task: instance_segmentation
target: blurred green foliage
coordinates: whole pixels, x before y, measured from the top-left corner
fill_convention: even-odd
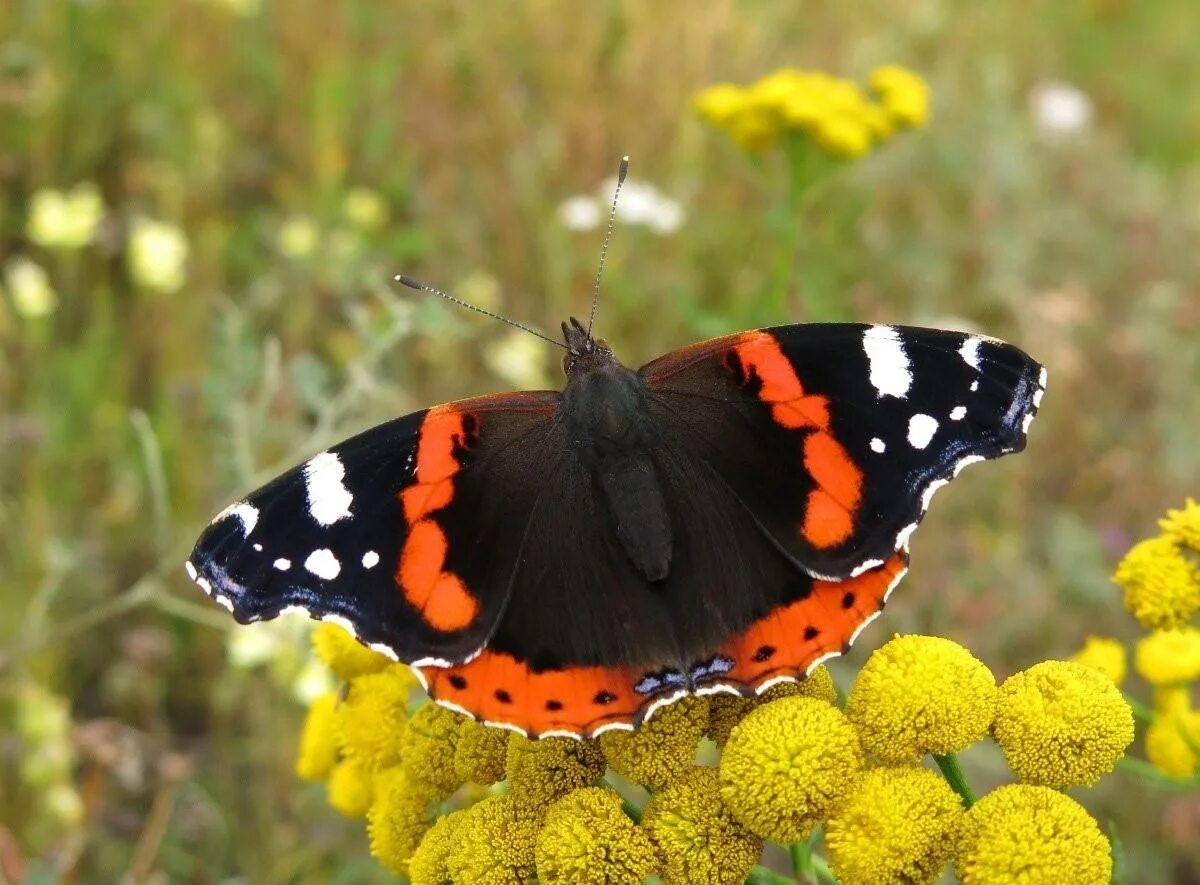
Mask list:
[[[785,179],[771,160],[755,164],[693,117],[691,94],[714,81],[748,82],[783,64],[859,78],[876,65],[898,61],[924,75],[934,97],[931,126],[841,170],[809,206],[801,274],[817,274],[844,314],[864,320],[970,327],[1017,342],[1049,366],[1050,389],[1026,454],[969,474],[941,495],[915,545],[913,576],[849,660],[852,665],[894,631],[929,631],[961,640],[1000,674],[1077,648],[1086,633],[1134,634],[1108,578],[1116,558],[1163,510],[1200,490],[1200,163],[1200,10],[1188,0],[991,3],[932,1],[802,6],[787,2],[442,4],[287,0],[11,0],[0,7],[0,617],[0,723],[19,709],[72,744],[32,778],[21,737],[0,725],[0,876],[105,880],[361,881],[386,878],[367,856],[359,824],[339,821],[291,771],[300,710],[264,673],[227,664],[225,615],[196,593],[178,566],[205,519],[252,485],[356,429],[425,404],[558,376],[556,352],[514,346],[506,328],[388,285],[401,270],[547,329],[586,306],[600,237],[562,225],[557,207],[572,195],[593,193],[627,152],[636,176],[683,204],[686,218],[673,234],[622,227],[610,256],[597,328],[632,365],[700,336],[811,317],[803,290],[794,287],[783,316],[757,302],[776,261],[766,215]],[[1131,882],[1198,875],[1197,803],[1155,793],[1116,774],[1088,796],[1093,813],[1119,827]],[[36,194],[94,184],[104,208],[84,246],[44,236],[31,221]],[[963,760],[980,783],[1003,776],[998,753]],[[1064,93],[1084,102],[1083,122],[1061,114]]]

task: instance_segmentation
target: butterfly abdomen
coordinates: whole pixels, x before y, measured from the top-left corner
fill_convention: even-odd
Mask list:
[[[564,392],[562,409],[580,460],[596,484],[621,547],[637,571],[649,581],[662,581],[668,575],[672,544],[671,525],[652,453],[659,437],[646,404],[645,382],[610,356],[583,370],[572,374]]]

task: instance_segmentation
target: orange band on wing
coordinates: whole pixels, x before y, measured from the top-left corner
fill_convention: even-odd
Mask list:
[[[887,595],[907,570],[907,554],[897,552],[884,564],[846,581],[834,582],[814,579],[808,595],[769,613],[723,646],[719,653],[735,662],[733,668],[720,679],[756,690],[773,679],[803,677],[814,662],[828,655],[843,653],[858,632],[882,607]]]
[[[771,407],[772,421],[785,428],[812,430],[804,439],[803,464],[817,487],[809,493],[799,532],[806,542],[817,548],[829,548],[845,542],[853,533],[855,517],[861,503],[863,474],[831,432],[829,401],[825,396],[807,394],[791,362],[771,335],[763,332],[746,333],[734,348],[747,380],[752,375],[760,381],[757,397]]]
[[[638,694],[632,689],[639,673],[627,667],[578,667],[538,672],[505,653],[485,650],[471,661],[446,668],[421,667],[431,697],[463,709],[483,721],[513,725],[532,737],[556,731],[584,736],[591,735],[606,725],[635,722],[653,699]]]
[[[455,453],[457,448],[470,446],[475,416],[462,413],[452,406],[440,406],[427,412],[419,431],[415,457],[414,482],[398,493],[409,530],[395,570],[395,580],[406,599],[420,614],[429,627],[445,632],[463,630],[473,622],[478,612],[478,602],[458,576],[444,569],[448,546],[444,530],[429,516],[450,504],[454,496],[453,476],[461,469]]]

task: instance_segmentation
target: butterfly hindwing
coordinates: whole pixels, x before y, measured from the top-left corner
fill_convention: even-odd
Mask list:
[[[1044,389],[1044,369],[1018,349],[1001,341],[963,333],[908,327],[853,324],[805,324],[747,332],[695,345],[650,363],[640,371],[651,392],[652,411],[669,439],[688,447],[713,468],[776,543],[813,576],[842,579],[879,565],[907,544],[934,491],[969,463],[1020,450]]]
[[[243,623],[274,617],[292,606],[347,626],[364,642],[402,661],[461,661],[485,645],[504,610],[528,518],[538,494],[538,485],[529,482],[530,454],[553,427],[559,393],[544,392],[477,398],[421,411],[372,428],[310,459],[223,511],[201,536],[187,564],[194,580]]]

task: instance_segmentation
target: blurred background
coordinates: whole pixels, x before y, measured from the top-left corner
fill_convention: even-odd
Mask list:
[[[180,564],[211,514],[272,475],[360,428],[438,401],[517,387],[560,386],[556,348],[388,281],[401,271],[545,330],[586,309],[612,175],[626,152],[637,188],[611,247],[597,329],[632,366],[699,338],[764,324],[845,318],[980,330],[1015,342],[1049,366],[1050,388],[1026,453],[970,472],[940,495],[914,545],[913,571],[887,613],[833,669],[844,689],[865,655],[899,630],[945,634],[967,645],[1001,676],[1046,658],[1072,655],[1088,634],[1137,635],[1109,577],[1118,558],[1167,509],[1200,492],[1200,7],[1188,0],[991,3],[891,0],[876,4],[551,2],[500,4],[290,0],[8,0],[0,10],[0,877],[12,881],[387,881],[367,852],[361,822],[342,820],[292,769],[303,702],[326,687],[310,660],[302,622],[239,629],[188,582]],[[789,173],[779,149],[744,149],[695,113],[695,93],[718,82],[748,83],[787,65],[865,81],[878,65],[901,63],[929,84],[930,120],[859,157],[828,162],[780,259],[779,212]],[[1196,881],[1200,867],[1200,800],[1164,792],[1117,772],[1080,798],[1102,822],[1113,820],[1130,857],[1131,881]],[[995,747],[976,747],[962,761],[981,789],[1007,776]]]

